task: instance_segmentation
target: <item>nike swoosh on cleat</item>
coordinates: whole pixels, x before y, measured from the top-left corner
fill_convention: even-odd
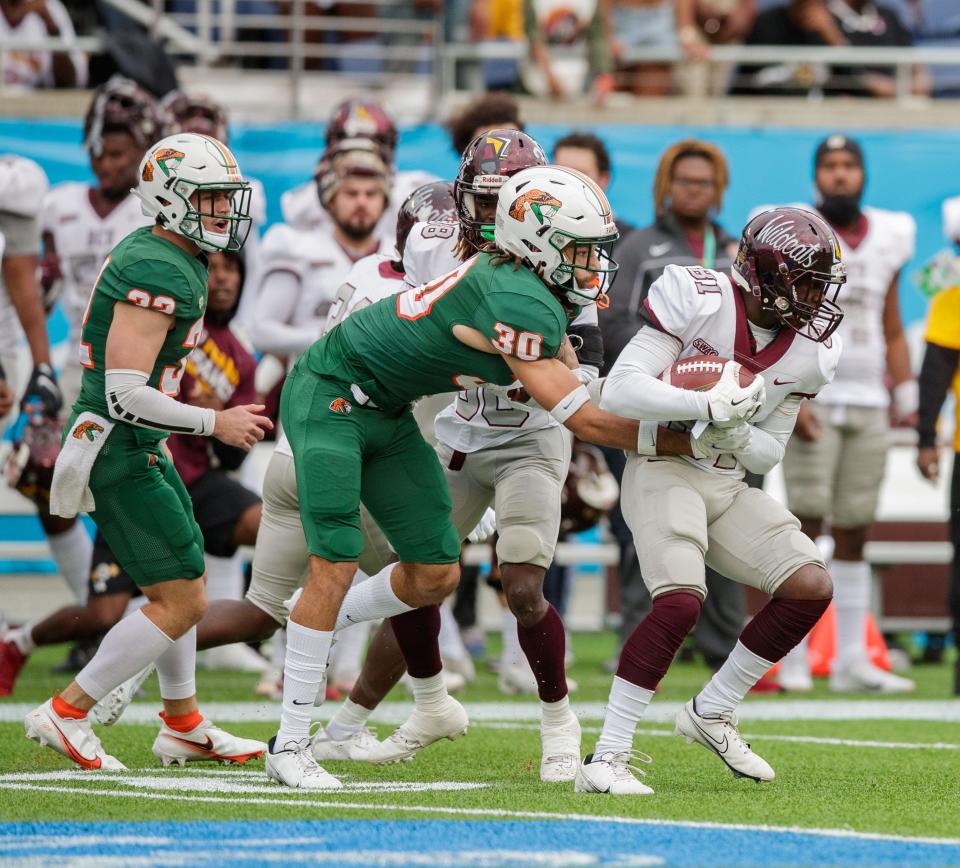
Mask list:
[[[92,760],[85,757],[76,750],[54,721],[50,721],[56,730],[71,760],[75,762],[83,768],[89,770],[95,770],[100,769],[102,765],[102,761],[100,757],[96,757]]]
[[[719,741],[698,725],[696,721],[691,718],[691,720],[698,731],[702,734],[714,745],[718,753],[722,754],[726,752],[728,747],[728,739],[726,735],[724,735],[723,740]]]
[[[208,735],[206,738],[206,742],[202,744],[186,739],[171,735],[170,737],[179,742],[194,749],[206,752],[214,753],[214,746],[212,738]]]

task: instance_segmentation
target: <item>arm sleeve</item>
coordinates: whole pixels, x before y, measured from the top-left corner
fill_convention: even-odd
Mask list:
[[[301,288],[301,280],[297,274],[286,270],[274,270],[265,274],[256,302],[255,317],[251,327],[253,342],[258,351],[280,355],[298,355],[320,337],[316,328],[288,324],[294,312]]]
[[[649,326],[640,329],[621,354],[606,379],[602,394],[601,408],[631,419],[654,421],[684,421],[709,419],[709,403],[705,393],[680,389],[660,381],[659,375],[676,361],[681,347],[674,338]]]
[[[936,426],[946,395],[960,363],[960,350],[946,347],[928,341],[918,380],[919,388],[919,402],[917,427],[918,435],[918,447],[923,448],[936,446]]]
[[[794,427],[802,398],[796,395],[790,395],[770,413],[768,417],[756,426],[751,426],[751,438],[747,447],[737,453],[737,457],[746,470],[758,474],[766,474],[782,461],[786,446]]]
[[[133,369],[108,369],[105,373],[105,390],[108,409],[111,417],[135,426],[170,432],[211,436],[215,426],[215,413],[214,409],[191,406],[148,386],[148,373]]]

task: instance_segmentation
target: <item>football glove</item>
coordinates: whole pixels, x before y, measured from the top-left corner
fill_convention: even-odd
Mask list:
[[[50,365],[46,363],[40,363],[34,367],[20,406],[22,411],[32,417],[38,414],[56,418],[61,410],[63,401],[62,396],[55,373]]]
[[[468,535],[467,540],[472,543],[481,543],[490,538],[496,531],[496,516],[493,509],[487,508],[477,525]]]
[[[739,372],[742,365],[733,361],[726,361],[719,381],[706,393],[710,414],[710,421],[720,426],[731,423],[735,424],[742,420],[749,421],[759,410],[765,399],[765,388],[763,378],[759,373],[750,384],[744,387],[739,386]]]

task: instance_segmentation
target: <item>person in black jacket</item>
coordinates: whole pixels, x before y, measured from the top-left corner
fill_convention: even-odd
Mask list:
[[[730,269],[738,242],[715,219],[728,183],[728,165],[722,152],[710,142],[688,139],[669,146],[660,159],[654,182],[655,222],[649,226],[636,229],[620,242],[616,252],[620,265],[609,309],[601,312],[599,320],[604,340],[604,374],[641,326],[641,310],[650,287],[669,264],[698,265],[719,270]],[[746,617],[744,588],[707,568],[708,595],[694,635],[696,647],[713,670],[719,667],[733,648]],[[631,533],[618,506],[611,514],[611,528],[620,546],[621,639],[628,637],[650,608],[650,598],[641,575]],[[620,479],[625,461],[623,452],[604,449],[610,470]],[[756,476],[749,484],[756,485],[763,480]]]

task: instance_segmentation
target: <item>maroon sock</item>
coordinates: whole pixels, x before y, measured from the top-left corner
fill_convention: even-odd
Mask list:
[[[390,620],[397,642],[404,657],[409,675],[414,678],[427,678],[438,674],[442,668],[439,646],[440,620],[440,612],[438,604],[415,609],[409,612],[391,617]]]
[[[557,702],[568,694],[565,673],[565,634],[563,622],[557,610],[550,604],[545,616],[533,627],[524,627],[518,622],[517,627],[519,642],[537,679],[539,698],[545,702]]]
[[[830,599],[804,600],[773,598],[756,614],[741,633],[740,642],[751,652],[772,663],[779,661],[806,636],[822,615],[830,603]]]
[[[621,652],[617,676],[648,690],[655,690],[668,669],[685,638],[695,625],[703,603],[697,595],[683,590],[658,596],[653,602],[652,610],[640,623],[628,638]]]

